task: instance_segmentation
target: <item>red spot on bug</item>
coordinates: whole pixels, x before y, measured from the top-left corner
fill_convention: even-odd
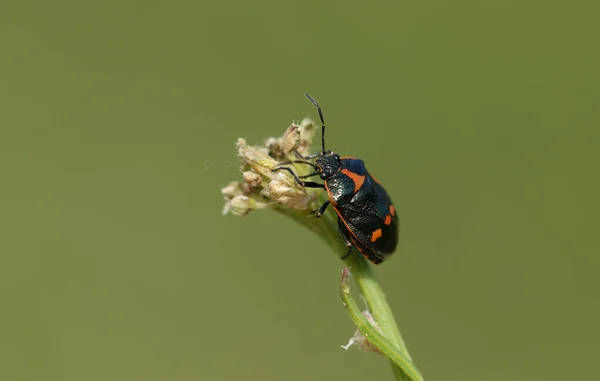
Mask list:
[[[362,174],[362,176],[350,171],[347,169],[342,169],[341,172],[345,175],[352,179],[355,185],[354,192],[357,192],[362,186],[365,180],[366,176]]]
[[[390,214],[393,216],[395,216],[395,209],[393,205],[391,205],[389,209],[390,209]]]
[[[370,241],[373,242],[374,242],[382,236],[382,230],[380,229],[376,229],[372,234]]]
[[[391,217],[390,215],[386,215],[384,223],[386,224],[384,225],[390,225],[391,223]]]

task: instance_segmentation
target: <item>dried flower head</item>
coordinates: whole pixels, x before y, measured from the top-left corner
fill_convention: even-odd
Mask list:
[[[281,137],[272,137],[267,139],[264,146],[253,146],[248,144],[245,139],[241,138],[236,142],[237,149],[241,162],[240,167],[243,173],[244,182],[233,182],[224,187],[221,191],[225,200],[223,214],[229,213],[240,216],[247,215],[250,211],[269,207],[283,207],[301,211],[316,209],[315,203],[316,197],[315,192],[305,188],[298,184],[288,172],[272,172],[276,168],[283,165],[294,167],[288,161],[298,159],[298,154],[306,155],[309,151],[316,126],[311,119],[305,118],[300,125],[294,123],[287,128]],[[293,170],[300,175],[307,174],[306,169],[298,166]]]

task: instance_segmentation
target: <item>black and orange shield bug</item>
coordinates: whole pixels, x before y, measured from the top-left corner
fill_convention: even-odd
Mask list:
[[[328,199],[316,212],[316,216],[320,217],[331,203],[338,216],[338,226],[349,252],[343,258],[348,257],[353,246],[371,262],[378,264],[390,256],[396,249],[399,236],[399,222],[395,208],[388,194],[381,184],[373,177],[368,172],[363,161],[353,157],[342,157],[330,150],[325,150],[325,124],[322,109],[310,95],[305,94],[308,99],[317,107],[322,125],[322,151],[316,154],[305,156],[296,153],[299,159],[283,163],[283,165],[295,163],[308,165],[314,167],[314,172],[305,176],[297,176],[291,168],[283,166],[275,168],[273,171],[285,170],[292,174],[297,182],[303,186],[313,188],[323,188],[327,191]],[[302,180],[301,179],[319,175],[323,183]],[[314,164],[309,160],[315,159]]]

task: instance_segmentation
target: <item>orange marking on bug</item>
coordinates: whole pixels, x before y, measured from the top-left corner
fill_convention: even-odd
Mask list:
[[[395,216],[395,209],[393,205],[391,205],[389,209],[390,209],[390,214],[393,216]]]
[[[360,243],[355,237],[351,235],[351,240],[354,245],[355,248],[366,258],[370,260],[372,256],[372,251],[369,250]]]
[[[362,176],[350,171],[347,169],[342,169],[341,172],[345,175],[351,178],[355,185],[354,190],[354,192],[357,192],[362,186],[367,176],[363,175]]]
[[[386,215],[384,223],[386,225],[390,225],[391,223],[391,217],[390,215]]]
[[[374,242],[382,236],[382,230],[380,229],[376,229],[372,234],[370,241],[373,242]]]

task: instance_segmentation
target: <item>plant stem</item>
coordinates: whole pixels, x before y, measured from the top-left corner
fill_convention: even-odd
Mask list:
[[[347,265],[351,268],[357,285],[367,304],[369,310],[379,325],[389,343],[395,347],[402,355],[411,360],[410,356],[397,326],[393,315],[388,303],[371,266],[362,255],[354,253],[346,259]],[[397,380],[408,380],[403,371],[390,359]]]
[[[351,294],[349,285],[350,267],[345,267],[343,271],[342,280],[340,287],[340,291],[343,303],[355,325],[360,333],[368,342],[361,345],[364,349],[366,347],[370,349],[374,347],[391,361],[394,373],[397,379],[402,380],[423,381],[422,376],[410,358],[405,355],[378,330],[379,325],[376,321],[372,322],[360,310],[357,304]],[[351,338],[349,345],[353,342]]]
[[[351,269],[358,287],[371,313],[374,317],[388,342],[406,359],[412,361],[401,335],[383,291],[371,266],[363,256],[354,249],[349,257],[345,259],[346,263]],[[344,244],[339,232],[337,222],[337,215],[331,211],[327,211],[319,220],[313,215],[304,216],[285,208],[277,208],[277,210],[305,226],[325,240],[328,244],[339,257],[346,255],[348,249]],[[412,379],[390,358],[396,379],[404,381]],[[318,200],[323,202],[327,199],[320,195]],[[418,379],[422,380],[419,373]],[[413,364],[414,369],[418,372]]]

